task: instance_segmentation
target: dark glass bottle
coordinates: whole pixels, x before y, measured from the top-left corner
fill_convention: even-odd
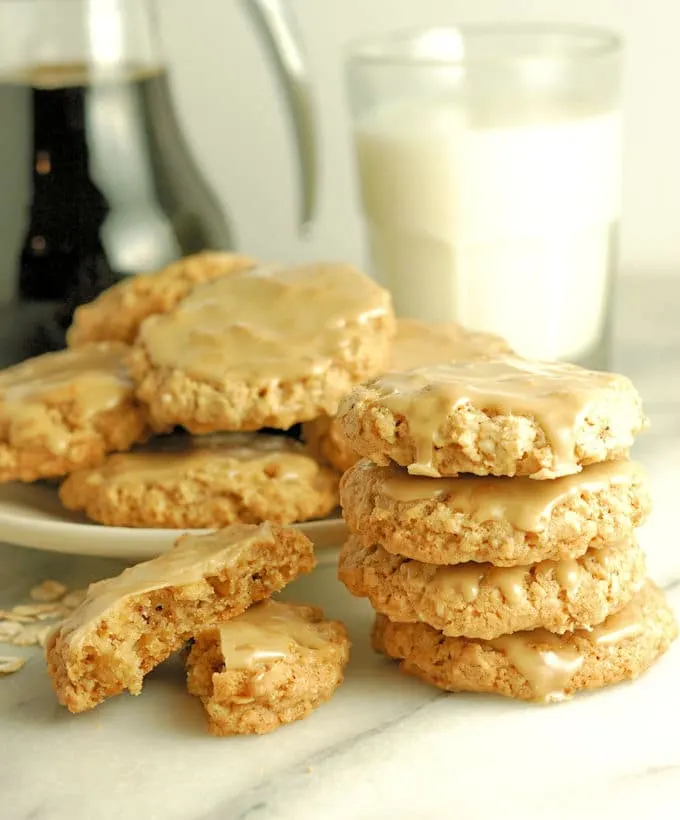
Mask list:
[[[89,300],[122,277],[159,268],[177,258],[206,248],[231,249],[233,239],[220,206],[189,152],[174,111],[166,73],[155,44],[152,7],[143,0],[107,4],[116,9],[121,36],[118,53],[98,56],[90,38],[75,33],[87,30],[87,15],[95,15],[97,5],[78,0],[59,2],[40,0],[23,4],[32,10],[31,26],[36,31],[35,54],[27,56],[18,70],[5,69],[0,76],[0,191],[0,219],[6,218],[4,230],[0,229],[0,275],[6,292],[11,279],[20,305],[35,304],[31,316],[39,317],[27,342],[27,355],[63,346],[65,330],[77,305]],[[73,23],[68,34],[63,24],[46,34],[51,44],[60,31],[65,38],[58,43],[65,53],[89,53],[89,59],[78,62],[46,62],[41,59],[41,34],[58,9]],[[35,14],[42,6],[47,18]]]
[[[123,277],[157,269],[182,256],[205,249],[230,250],[233,246],[230,228],[218,201],[193,160],[174,111],[164,62],[157,40],[158,25],[152,0],[0,0],[0,301],[0,364],[61,347],[74,309]],[[288,106],[298,151],[302,195],[300,221],[305,226],[313,217],[316,189],[316,148],[310,87],[302,52],[285,0],[241,0],[265,45]]]

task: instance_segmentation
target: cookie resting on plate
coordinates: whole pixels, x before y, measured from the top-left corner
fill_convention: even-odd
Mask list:
[[[252,433],[226,433],[200,436],[178,434],[156,438],[134,451],[109,457],[100,466],[72,473],[60,487],[60,499],[67,509],[84,511],[91,520],[111,526],[158,528],[214,528],[236,523],[260,523],[264,521],[285,524],[321,518],[329,514],[338,504],[338,476],[333,470],[318,463],[300,443],[283,436]]]
[[[117,343],[98,343],[71,350],[45,354],[0,371],[0,482],[20,480],[28,482],[67,474],[75,470],[99,465],[109,452],[129,449],[131,445],[147,437],[146,409],[136,399],[131,378],[124,362],[128,347]]]
[[[299,422],[336,411],[341,398],[353,386],[384,370],[394,334],[394,318],[389,293],[359,271],[347,265],[317,264],[298,267],[259,267],[201,284],[169,314],[144,320],[129,359],[139,398],[148,405],[152,425],[159,431],[180,425],[195,433],[254,430],[264,427],[286,429]]]

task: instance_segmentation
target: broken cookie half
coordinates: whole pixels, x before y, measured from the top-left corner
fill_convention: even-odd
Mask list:
[[[300,574],[310,572],[315,564],[313,546],[309,539],[297,530],[266,524],[259,525],[236,525],[205,535],[185,535],[179,538],[172,549],[159,557],[124,570],[119,576],[92,584],[84,601],[53,633],[46,646],[48,670],[59,701],[75,714],[90,709],[107,698],[127,690],[134,694],[140,693],[144,676],[207,626],[239,616],[252,605],[269,597]]]
[[[242,615],[199,633],[187,658],[187,681],[189,692],[200,698],[204,706],[209,730],[213,735],[262,734],[307,716],[318,706],[329,699],[343,680],[344,669],[349,658],[349,640],[342,622],[324,620],[323,612],[315,607],[267,600],[253,606]]]

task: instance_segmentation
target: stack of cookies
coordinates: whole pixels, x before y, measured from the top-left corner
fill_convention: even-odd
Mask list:
[[[354,595],[367,597],[378,613],[372,637],[375,649],[401,661],[402,669],[446,690],[492,692],[526,700],[551,701],[566,699],[579,689],[594,688],[637,677],[664,652],[677,633],[677,625],[661,591],[645,575],[645,559],[633,533],[651,509],[643,468],[628,460],[628,449],[646,424],[639,395],[626,377],[588,371],[569,364],[527,362],[507,355],[474,362],[440,364],[387,374],[353,390],[340,408],[339,421],[348,444],[366,459],[353,466],[341,480],[341,501],[351,536],[340,556],[339,577]]]
[[[112,526],[202,528],[268,521],[284,524],[324,517],[338,506],[338,473],[314,457],[300,442],[275,433],[323,415],[332,416],[349,388],[385,370],[391,354],[394,320],[389,293],[351,266],[324,264],[277,268],[258,266],[248,257],[222,253],[204,253],[184,259],[156,273],[128,278],[76,311],[66,351],[37,357],[0,373],[0,482],[64,478],[59,497],[68,509],[83,510],[92,520]]]

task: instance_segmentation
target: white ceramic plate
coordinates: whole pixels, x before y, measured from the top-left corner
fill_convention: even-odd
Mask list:
[[[114,527],[93,524],[80,514],[66,510],[60,503],[56,487],[44,484],[8,484],[0,486],[0,541],[22,546],[64,553],[143,560],[153,557],[167,550],[178,536],[186,530]],[[295,525],[315,543],[319,563],[328,563],[336,559],[336,551],[346,536],[345,522],[340,518],[329,518]],[[187,530],[194,533],[208,532],[208,530]]]

